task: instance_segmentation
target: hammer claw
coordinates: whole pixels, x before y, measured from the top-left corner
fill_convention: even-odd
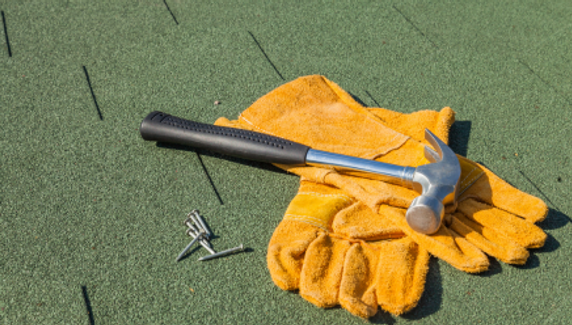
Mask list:
[[[427,146],[425,146],[424,151],[424,155],[426,159],[433,163],[440,161],[441,159],[438,152]]]

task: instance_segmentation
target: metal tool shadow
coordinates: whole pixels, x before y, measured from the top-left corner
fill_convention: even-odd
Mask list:
[[[464,157],[468,156],[467,155],[468,147],[468,143],[470,136],[472,125],[472,121],[455,121],[451,127],[449,137],[449,141],[448,145],[454,152]]]
[[[271,164],[253,161],[220,154],[205,150],[201,149],[194,148],[182,145],[172,144],[160,142],[157,142],[157,147],[184,151],[191,152],[204,156],[214,157],[218,159],[223,159],[235,163],[252,167],[263,170],[279,173],[292,175],[281,169]]]
[[[208,156],[226,160],[235,163],[245,165],[259,169],[278,173],[289,174],[285,171],[276,167],[271,164],[242,159],[215,153],[205,150],[193,148],[187,146],[167,143],[157,142],[156,146],[161,148],[178,150],[192,152],[196,154],[200,164],[201,164],[203,171],[213,190],[220,204],[224,206],[224,202],[219,191],[216,186],[201,156]]]

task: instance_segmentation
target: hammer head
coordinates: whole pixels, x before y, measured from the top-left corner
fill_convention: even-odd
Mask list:
[[[417,167],[413,176],[413,188],[422,194],[413,200],[406,214],[406,219],[410,227],[415,231],[426,234],[433,234],[439,229],[444,213],[444,205],[454,203],[456,199],[458,190],[458,185],[461,173],[460,163],[454,152],[442,141],[426,128],[425,137],[435,150],[425,146],[424,156],[432,163]]]

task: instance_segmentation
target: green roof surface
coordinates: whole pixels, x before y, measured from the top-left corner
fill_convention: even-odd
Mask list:
[[[466,274],[432,257],[426,288],[418,307],[399,317],[380,311],[370,322],[376,324],[571,324],[572,314],[572,229],[571,222],[572,154],[572,8],[569,1],[317,1],[47,0],[0,0],[4,28],[0,30],[0,269],[0,324],[368,324],[341,308],[320,309],[293,293],[275,287],[266,268],[266,245],[298,188],[298,178],[265,164],[226,158],[206,152],[161,146],[141,140],[138,129],[143,117],[155,110],[210,124],[222,115],[233,120],[254,101],[280,85],[304,75],[323,74],[367,105],[403,112],[450,107],[458,113],[450,146],[457,152],[483,164],[517,188],[546,200],[551,212],[540,225],[549,235],[545,247],[533,251],[526,265],[515,268],[492,259],[490,271],[476,275]],[[174,259],[189,241],[182,222],[191,209],[199,209],[216,236],[211,242],[217,251],[245,244],[247,252],[205,262],[196,261],[207,252],[198,246],[179,264]]]

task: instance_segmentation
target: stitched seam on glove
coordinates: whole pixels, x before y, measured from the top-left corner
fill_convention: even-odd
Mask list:
[[[362,239],[356,238],[351,238],[335,233],[331,232],[327,234],[331,237],[347,241],[353,244],[360,244],[369,248],[376,251],[381,251],[381,248],[374,245],[368,241]],[[394,239],[402,238],[405,236],[395,236],[397,237],[386,238],[379,240],[373,240],[373,242],[377,242],[382,241]]]
[[[346,195],[340,194],[326,194],[315,192],[299,192],[298,195],[308,195],[324,197],[336,197],[343,198],[347,200],[353,201],[354,200],[350,197]]]
[[[284,219],[285,220],[290,220],[294,221],[301,222],[317,227],[327,232],[331,232],[330,231],[327,226],[324,226],[323,221],[318,218],[312,217],[314,216],[305,215],[301,215],[285,214]]]

